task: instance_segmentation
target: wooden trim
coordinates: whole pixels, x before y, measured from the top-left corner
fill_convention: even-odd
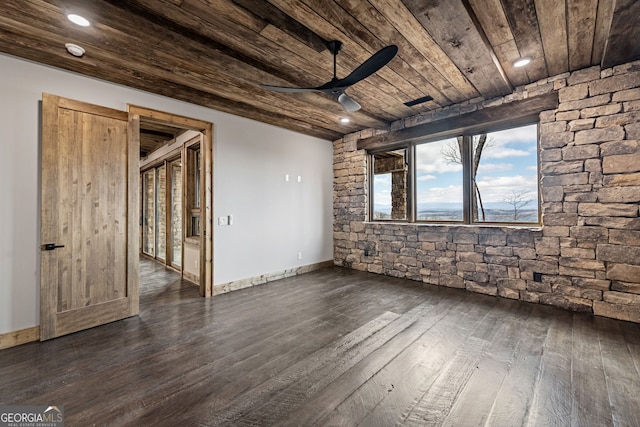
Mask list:
[[[128,153],[127,166],[128,172],[127,229],[127,267],[128,313],[130,317],[139,314],[139,266],[140,240],[137,236],[140,230],[139,221],[141,178],[139,166],[140,158],[140,116],[126,114],[128,122],[127,128],[128,136]]]
[[[66,98],[59,98],[59,102],[58,107],[78,111],[88,112],[89,113],[119,120],[128,121],[128,116],[127,112],[113,109],[108,107],[104,107]]]
[[[183,272],[182,277],[187,280],[193,283],[198,286],[200,286],[199,283],[199,277],[196,275],[187,271],[182,270],[184,271]]]
[[[183,278],[185,271],[185,257],[184,255],[185,251],[184,247],[190,225],[190,221],[187,221],[187,214],[188,210],[187,201],[187,183],[188,155],[186,144],[184,144],[181,149],[181,161],[182,165],[181,169],[182,199],[182,241],[181,262]]]
[[[411,141],[426,138],[433,139],[456,135],[463,133],[480,133],[488,131],[493,131],[523,125],[537,119],[540,112],[556,108],[558,104],[558,93],[554,91],[547,94],[503,104],[493,107],[486,107],[476,111],[383,134],[359,140],[357,144],[357,150],[383,150],[395,148]]]
[[[42,164],[55,164],[56,158],[56,148],[58,141],[59,123],[58,116],[60,97],[51,94],[43,93],[42,98],[42,132],[40,173],[41,181],[39,187],[41,192],[40,235],[41,243],[56,242],[58,217],[57,210],[47,206],[43,183],[55,181],[55,171],[51,168],[42,168]],[[46,277],[55,277],[58,273],[56,258],[51,256],[51,252],[42,252],[40,256],[40,338],[48,339],[56,336],[55,325],[55,309],[57,302],[57,292],[55,287],[46,285]],[[58,191],[57,186],[52,186],[48,191]]]
[[[0,350],[17,346],[27,343],[39,341],[40,337],[40,326],[35,326],[28,328],[11,332],[0,334]]]
[[[166,124],[183,129],[189,129],[201,132],[209,126],[212,126],[208,123],[197,119],[194,119],[183,116],[152,109],[134,105],[128,103],[128,110],[129,114],[139,115],[144,121],[152,123]]]
[[[202,163],[201,167],[204,172],[201,178],[201,217],[200,284],[200,294],[207,297],[213,295],[213,171],[213,124],[196,119],[134,105],[128,103],[128,111],[130,115],[137,115],[145,122],[165,124],[180,128],[194,130],[202,133],[201,142]],[[183,147],[182,158],[186,160],[184,155],[186,147]],[[183,179],[183,185],[187,184]]]
[[[201,208],[200,222],[201,226],[200,275],[200,295],[209,297],[213,295],[213,125],[209,123],[209,126],[203,131],[201,149],[201,171],[205,171],[201,175],[201,193]]]
[[[171,167],[171,162],[165,159],[163,163],[165,168],[165,266],[171,266],[172,260],[172,249],[173,245],[171,231],[172,219],[171,180],[172,176]]]

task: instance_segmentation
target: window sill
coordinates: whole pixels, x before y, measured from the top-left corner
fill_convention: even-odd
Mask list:
[[[520,230],[541,231],[543,228],[541,224],[526,224],[504,223],[500,224],[496,223],[476,223],[472,224],[456,223],[437,223],[417,222],[395,221],[364,221],[365,225],[393,225],[425,227],[442,227],[453,228],[453,227],[474,229],[481,228],[503,228]]]

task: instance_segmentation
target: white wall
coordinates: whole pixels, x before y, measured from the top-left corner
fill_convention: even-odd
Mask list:
[[[0,54],[0,334],[39,325],[39,192],[38,188],[39,162],[39,102],[43,92],[122,110],[129,103],[208,121],[214,123],[214,217],[234,215],[233,226],[214,226],[214,282],[218,284],[332,259],[332,143],[326,141],[191,104],[93,79]],[[290,174],[291,180],[285,183],[284,174]],[[297,252],[302,252],[302,260],[297,259]],[[299,174],[303,182],[296,182]]]

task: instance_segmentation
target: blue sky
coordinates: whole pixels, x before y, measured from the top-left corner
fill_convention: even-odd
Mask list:
[[[524,193],[523,198],[532,200],[531,207],[537,206],[538,186],[537,163],[537,124],[488,134],[488,144],[484,150],[476,179],[480,190],[483,202],[487,207],[508,208],[509,204],[504,201],[513,192]],[[446,161],[441,152],[448,144],[457,147],[456,138],[419,145],[416,150],[416,172],[417,202],[419,206],[426,202],[435,207],[453,203],[462,204],[462,165]],[[390,177],[386,175],[375,176],[375,205],[381,207],[390,203]]]

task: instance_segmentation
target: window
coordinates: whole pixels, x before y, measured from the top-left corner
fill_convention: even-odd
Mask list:
[[[463,135],[431,141],[420,141],[409,143],[403,148],[371,154],[371,180],[370,219],[381,220],[468,223],[539,223],[537,124],[503,130]]]
[[[156,173],[155,210],[156,229],[155,244],[156,242],[155,257],[161,260],[165,260],[166,254],[166,221],[167,217],[166,204],[166,166],[163,165],[155,169]]]
[[[408,180],[407,149],[403,149],[375,154],[373,154],[374,168],[373,191],[375,202],[373,212],[373,218],[377,220],[407,220],[407,188]]]
[[[462,221],[464,209],[463,196],[463,171],[462,164],[448,155],[459,154],[459,139],[454,138],[422,144],[416,146],[416,219],[420,221]]]
[[[171,162],[171,220],[171,227],[170,231],[171,235],[171,262],[178,267],[181,267],[182,259],[182,172],[182,166],[181,159]]]
[[[142,221],[143,228],[142,231],[142,252],[151,256],[155,256],[155,228],[156,224],[155,217],[155,180],[156,176],[154,168],[143,173],[142,178],[143,183],[142,187],[143,191],[142,206],[143,204]]]
[[[197,237],[201,235],[200,217],[201,195],[201,152],[199,144],[195,144],[187,149],[188,164],[187,173],[189,178],[187,184],[187,190],[189,195],[187,199],[187,206],[189,217],[187,237]]]
[[[539,223],[538,205],[538,162],[537,125],[522,127],[473,136],[474,166],[473,170],[474,198],[474,220],[479,222]]]

